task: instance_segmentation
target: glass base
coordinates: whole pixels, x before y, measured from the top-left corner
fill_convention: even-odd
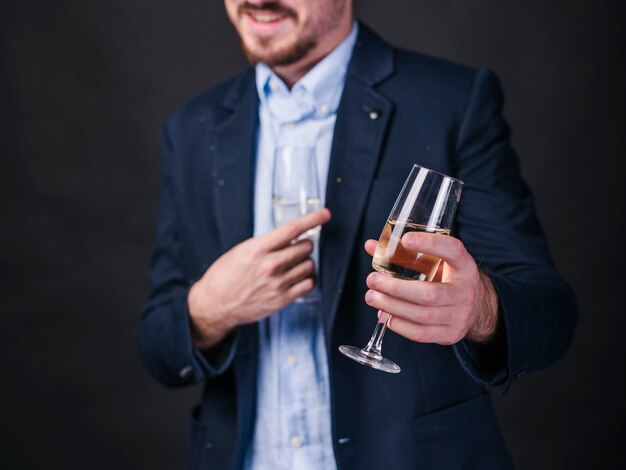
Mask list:
[[[343,345],[339,347],[339,351],[346,356],[361,364],[366,365],[372,368],[390,373],[399,373],[401,370],[399,366],[393,362],[379,355],[373,353],[369,353],[362,349],[352,346]]]

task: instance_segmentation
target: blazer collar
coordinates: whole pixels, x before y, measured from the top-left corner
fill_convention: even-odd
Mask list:
[[[388,78],[394,71],[394,48],[383,40],[373,31],[363,23],[359,21],[359,33],[348,71],[349,77],[373,87]]]

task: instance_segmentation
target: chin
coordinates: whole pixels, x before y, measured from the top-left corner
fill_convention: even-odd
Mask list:
[[[254,63],[259,62],[263,62],[269,65],[283,65],[284,61],[291,62],[288,59],[292,57],[298,48],[290,45],[279,47],[272,45],[272,47],[266,47],[256,44],[252,47],[244,47],[246,55],[250,61]]]
[[[316,47],[317,42],[310,38],[299,38],[295,41],[288,38],[278,41],[277,40],[267,41],[264,45],[263,40],[259,40],[253,43],[251,48],[247,44],[243,43],[244,52],[251,63],[263,62],[270,66],[284,66],[293,64],[305,58],[310,51]]]

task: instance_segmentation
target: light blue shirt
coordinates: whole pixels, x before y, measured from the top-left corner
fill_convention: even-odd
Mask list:
[[[336,466],[332,440],[328,361],[324,338],[322,301],[306,303],[293,303],[259,323],[259,362],[258,366],[256,420],[254,434],[246,459],[246,468],[250,470],[335,470]],[[290,89],[264,63],[256,66],[256,83],[260,101],[254,201],[254,235],[260,235],[272,229],[272,181],[274,149],[280,145],[314,146],[316,150],[319,184],[323,205],[337,110],[344,86],[347,68],[357,36],[356,22],[348,37]]]

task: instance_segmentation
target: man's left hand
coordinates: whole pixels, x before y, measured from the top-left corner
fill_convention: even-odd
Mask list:
[[[450,345],[465,339],[477,343],[486,343],[493,338],[498,321],[498,298],[492,283],[488,276],[480,272],[474,260],[461,241],[453,237],[421,232],[409,232],[402,239],[402,244],[408,250],[425,253],[442,258],[442,262],[435,280],[428,282],[397,279],[387,275],[375,272],[370,274],[367,279],[368,290],[365,296],[367,304],[379,310],[379,318],[386,313],[392,315],[388,323],[388,328],[414,342]],[[368,240],[365,245],[365,249],[369,255],[373,256],[377,244],[376,240]]]

